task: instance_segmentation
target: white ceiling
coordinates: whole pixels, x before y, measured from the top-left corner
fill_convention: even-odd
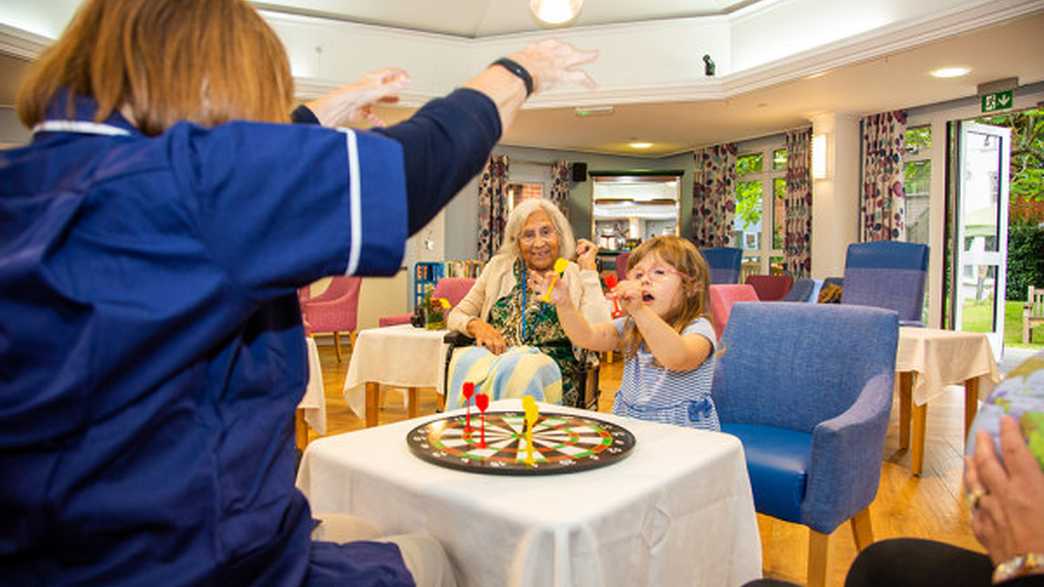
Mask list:
[[[767,135],[808,124],[809,116],[824,112],[862,114],[929,104],[975,95],[977,84],[1001,78],[1018,77],[1022,85],[1044,81],[1044,9],[1032,14],[851,65],[835,68],[814,79],[798,79],[736,95],[728,99],[639,104],[617,104],[611,116],[578,118],[572,108],[525,109],[502,140],[504,144],[566,150],[644,156],[661,156],[709,144]],[[350,2],[358,15],[370,10],[390,23],[430,29],[460,20],[447,17],[469,7],[488,13],[469,21],[470,31],[485,31],[482,24],[495,21],[488,14],[528,2],[516,0],[449,0],[439,3],[398,0],[362,2]],[[691,10],[736,10],[743,2],[708,0],[701,2],[588,0],[580,18],[639,19],[639,15],[664,14],[683,5],[700,4]],[[24,68],[22,61],[0,55],[0,105],[13,103],[14,90]],[[947,65],[963,65],[973,69],[967,77],[941,80],[926,75],[930,70]],[[287,0],[281,4],[297,4],[344,10],[349,0],[317,0],[313,2]],[[409,115],[412,109],[383,110],[386,119],[393,122]],[[637,152],[625,144],[635,139],[655,143],[653,148]],[[777,0],[761,0],[759,6],[771,5]],[[517,17],[514,26],[525,26]]]
[[[446,0],[436,1],[396,0],[267,0],[253,2],[256,6],[270,10],[420,31],[446,34],[470,38],[477,38],[514,33],[547,30],[529,13],[529,0]],[[764,0],[586,0],[580,13],[571,26],[583,26],[639,22],[643,21],[727,14],[745,6]]]
[[[1016,76],[1022,85],[1044,81],[1044,12],[974,31],[865,62],[829,71],[823,76],[789,82],[749,92],[727,100],[617,105],[612,115],[579,118],[571,108],[523,110],[501,142],[510,145],[642,156],[661,156],[701,146],[762,136],[809,124],[811,115],[826,112],[849,113],[858,115],[936,103],[975,95],[979,83]],[[927,72],[949,64],[971,67],[969,76],[951,79],[936,79]],[[636,151],[625,144],[633,139],[655,143],[651,149]],[[410,111],[388,109],[381,112],[389,121],[404,118]]]

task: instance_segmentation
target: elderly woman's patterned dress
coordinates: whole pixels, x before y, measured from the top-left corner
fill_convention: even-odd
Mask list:
[[[574,348],[560,325],[555,308],[552,304],[542,302],[531,292],[526,291],[527,277],[524,262],[518,258],[513,269],[517,284],[510,292],[496,301],[490,310],[489,323],[504,336],[509,346],[534,346],[555,361],[562,374],[562,405],[582,407],[584,386],[584,367],[588,358],[586,351]],[[523,329],[523,315],[526,320]]]

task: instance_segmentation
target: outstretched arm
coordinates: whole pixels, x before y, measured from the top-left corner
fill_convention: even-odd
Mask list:
[[[620,283],[612,294],[619,300],[624,311],[631,315],[646,345],[659,363],[667,369],[677,371],[687,371],[697,368],[706,360],[713,350],[711,342],[703,336],[698,334],[682,335],[666,322],[642,301],[641,283],[633,280],[627,280]]]
[[[555,305],[559,321],[567,336],[574,345],[597,352],[609,352],[617,349],[620,341],[615,326],[610,322],[591,325],[588,321],[572,302],[568,292],[568,281],[572,277],[564,274],[562,279],[558,279],[552,291],[551,296],[552,301]],[[546,280],[549,276],[540,285],[542,289],[547,287]]]

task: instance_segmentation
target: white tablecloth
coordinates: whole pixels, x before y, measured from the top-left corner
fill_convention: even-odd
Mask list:
[[[474,474],[439,467],[412,456],[405,440],[412,427],[441,416],[429,416],[312,441],[303,457],[296,485],[309,497],[313,512],[342,512],[365,517],[386,535],[426,529],[443,544],[455,568],[461,586],[739,585],[761,575],[761,548],[750,484],[741,443],[732,436],[600,414],[592,415],[627,427],[638,439],[632,454],[621,462],[597,470],[539,477],[517,477]],[[504,400],[492,403],[490,410],[521,409],[520,400]],[[540,410],[592,414],[581,410],[543,404]]]
[[[344,394],[349,407],[361,418],[366,419],[365,382],[373,382],[400,387],[434,387],[439,394],[443,394],[446,352],[449,346],[442,341],[448,331],[417,328],[407,324],[381,328],[367,329],[359,332],[354,345],[344,386]]]
[[[918,405],[924,405],[941,393],[947,385],[958,384],[975,377],[979,377],[979,397],[984,398],[1001,378],[987,337],[983,333],[961,332],[928,328],[900,327],[896,364],[896,372],[916,372],[913,385],[913,401]]]
[[[322,370],[316,343],[311,337],[306,337],[309,367],[309,378],[305,393],[298,407],[304,410],[305,421],[320,435],[324,435],[326,431],[326,411]]]

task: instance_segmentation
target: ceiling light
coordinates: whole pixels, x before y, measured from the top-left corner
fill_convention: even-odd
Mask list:
[[[583,0],[530,0],[530,7],[533,14],[537,19],[547,24],[558,25],[566,23],[574,19],[578,14],[583,4]]]
[[[636,149],[648,149],[652,147],[653,143],[649,142],[636,141],[628,143],[631,148]]]
[[[939,78],[950,78],[963,76],[969,73],[971,69],[967,67],[955,66],[957,67],[945,67],[930,71],[931,76]]]

